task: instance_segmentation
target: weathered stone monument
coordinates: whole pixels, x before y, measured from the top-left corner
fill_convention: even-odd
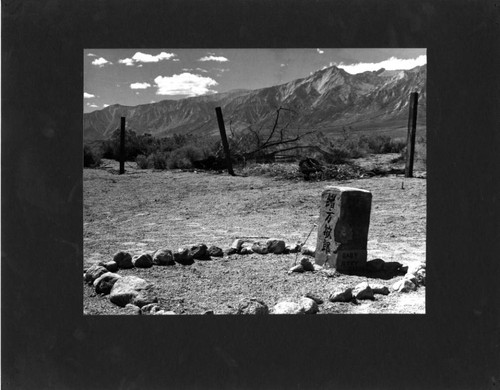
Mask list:
[[[354,188],[329,186],[322,192],[315,259],[317,264],[330,268],[335,268],[339,271],[349,271],[364,267],[367,259],[367,242],[370,218],[372,194],[368,191]]]

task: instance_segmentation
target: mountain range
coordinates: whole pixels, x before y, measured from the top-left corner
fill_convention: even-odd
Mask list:
[[[426,86],[427,66],[423,65],[409,70],[382,70],[351,74],[334,66],[320,70],[307,77],[291,81],[283,84],[255,90],[237,90],[176,100],[164,100],[159,102],[134,106],[112,105],[103,109],[83,114],[83,135],[85,140],[108,139],[115,129],[120,128],[120,117],[125,116],[128,129],[132,129],[138,134],[148,133],[156,137],[163,137],[175,134],[217,135],[219,131],[214,107],[221,106],[227,129],[229,125],[234,132],[242,131],[251,125],[256,127],[272,125],[277,108],[282,107],[295,112],[291,127],[301,131],[319,130],[325,133],[336,132],[346,127],[365,132],[380,132],[401,135],[405,134],[408,118],[409,96],[411,92],[419,92],[418,122],[417,127],[425,129],[426,111]]]

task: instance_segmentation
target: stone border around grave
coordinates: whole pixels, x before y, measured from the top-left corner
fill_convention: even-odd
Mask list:
[[[84,273],[84,282],[93,286],[97,294],[108,295],[110,302],[124,308],[124,313],[138,315],[173,315],[177,313],[158,305],[158,299],[155,295],[155,286],[146,280],[133,276],[123,277],[116,273],[119,269],[148,268],[155,266],[169,267],[177,264],[188,266],[198,261],[206,261],[236,254],[245,255],[253,253],[262,254],[302,254],[300,262],[289,270],[289,274],[296,272],[318,272],[327,277],[334,277],[338,275],[335,269],[325,268],[315,263],[315,249],[299,244],[286,245],[284,240],[270,239],[264,244],[248,240],[235,239],[229,249],[223,250],[215,246],[207,247],[204,243],[186,248],[179,248],[177,253],[167,249],[145,252],[133,256],[129,253],[122,251],[116,252],[111,261],[100,261],[86,269]],[[285,301],[279,302],[270,309],[265,303],[254,298],[246,299],[241,302],[235,314],[316,314],[324,300],[308,292],[297,302]],[[392,291],[400,293],[414,291],[420,286],[425,286],[425,261],[406,268],[398,262],[386,263],[381,258],[366,262],[366,271],[371,272],[380,272],[387,268],[390,272],[398,269],[406,272],[403,278],[392,285]],[[388,287],[378,283],[370,285],[367,281],[353,287],[331,292],[328,296],[329,302],[352,302],[365,299],[375,300],[374,294],[387,295],[391,292]],[[201,313],[205,315],[215,314],[211,309]],[[124,285],[130,278],[132,286]]]
[[[254,253],[263,254],[287,254],[300,252],[303,246],[297,243],[286,245],[284,240],[271,238],[264,244],[248,240],[238,239],[234,240],[230,248],[223,250],[219,247],[200,244],[189,247],[179,248],[176,253],[169,249],[161,249],[139,253],[133,256],[125,251],[118,251],[113,256],[113,260],[107,261],[100,261],[84,270],[84,280],[86,284],[93,286],[97,294],[109,296],[111,302],[125,309],[128,314],[159,315],[177,314],[172,311],[160,308],[156,303],[158,298],[154,296],[154,285],[143,279],[133,276],[132,286],[122,286],[126,281],[117,273],[119,269],[150,268],[157,265],[166,267],[178,264],[185,266],[193,265],[196,261],[209,261],[213,258],[229,257],[234,254],[245,255]],[[306,253],[314,255],[314,251],[307,247]],[[210,309],[202,314],[215,314]],[[122,279],[114,290],[115,283]],[[116,292],[121,289],[126,291]]]

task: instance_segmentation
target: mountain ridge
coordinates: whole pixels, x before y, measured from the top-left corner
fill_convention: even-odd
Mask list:
[[[295,110],[298,114],[293,125],[298,129],[318,129],[328,132],[343,126],[367,126],[372,125],[376,128],[383,128],[385,123],[395,123],[403,127],[408,117],[407,109],[410,92],[420,92],[419,107],[419,122],[425,125],[426,87],[426,77],[427,69],[425,65],[408,70],[398,70],[388,71],[382,68],[376,71],[368,71],[354,75],[334,66],[319,70],[308,76],[277,85],[254,90],[239,89],[215,94],[190,97],[178,100],[163,100],[159,102],[132,106],[125,106],[116,104],[83,115],[83,134],[85,140],[104,139],[108,138],[114,130],[120,126],[120,116],[127,116],[127,127],[140,134],[147,133],[159,137],[169,136],[175,133],[181,134],[194,133],[201,135],[210,135],[219,133],[214,108],[219,105],[222,109],[226,123],[230,122],[234,131],[241,131],[251,125],[262,126],[270,119],[269,114],[275,112],[279,106]]]

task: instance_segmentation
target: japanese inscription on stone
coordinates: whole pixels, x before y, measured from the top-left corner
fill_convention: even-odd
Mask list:
[[[316,251],[316,263],[341,270],[347,270],[361,267],[366,263],[367,251],[367,241],[371,204],[371,192],[359,189],[346,187],[327,187],[322,194]]]

